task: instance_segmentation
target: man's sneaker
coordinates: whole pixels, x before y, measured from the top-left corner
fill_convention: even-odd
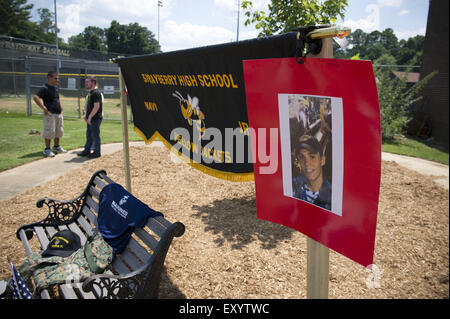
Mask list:
[[[63,153],[67,153],[67,151],[60,146],[55,147],[55,146],[52,148],[52,152],[56,154]]]
[[[54,157],[55,155],[52,151],[51,149],[45,149],[43,152],[43,154],[47,157]]]
[[[77,156],[87,156],[91,153],[86,151],[82,150],[84,151],[78,152],[77,151]]]
[[[90,153],[92,154],[88,154],[87,157],[91,159],[97,158],[102,156],[100,155],[102,154],[94,153]]]

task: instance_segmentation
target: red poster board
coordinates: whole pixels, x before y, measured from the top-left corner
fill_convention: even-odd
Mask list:
[[[373,259],[381,170],[381,139],[380,116],[376,84],[371,61],[307,58],[302,66],[292,58],[243,61],[249,124],[252,129],[252,145],[254,149],[254,169],[257,211],[258,218],[281,224],[294,229],[364,266],[372,265]],[[322,185],[320,191],[314,192],[314,170],[306,166],[306,158],[316,151],[310,143],[298,138],[303,135],[313,136],[321,145],[322,156],[320,161]],[[265,155],[269,153],[271,143],[275,143],[277,150],[269,161]],[[303,156],[306,147],[309,152]],[[304,185],[310,185],[312,192]]]

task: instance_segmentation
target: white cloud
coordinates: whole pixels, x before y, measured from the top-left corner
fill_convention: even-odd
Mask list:
[[[84,5],[80,3],[75,2],[65,6],[57,4],[57,15],[58,29],[60,29],[58,36],[66,40],[71,36],[81,33],[85,28],[81,25],[80,16],[82,16],[88,6]]]
[[[177,24],[174,20],[169,20],[164,23],[160,36],[160,41],[163,51],[166,52],[170,51],[216,44],[229,42],[235,40],[236,34],[222,27],[207,26],[188,23]]]
[[[157,30],[157,19],[158,13],[157,0],[137,0],[133,1],[132,5],[126,5],[123,0],[75,0],[68,4],[57,4],[58,24],[60,31],[59,36],[67,40],[70,36],[78,34],[82,32],[86,26],[97,26],[103,28],[109,27],[112,20],[116,20],[121,24],[127,24],[136,22],[142,26],[144,26],[156,34]],[[172,0],[163,0],[163,7],[160,8],[160,21],[170,16],[172,5]]]
[[[398,14],[399,16],[403,16],[408,14],[409,12],[409,10],[404,9],[406,10],[401,10]]]
[[[236,0],[214,0],[214,4],[220,9],[223,9],[228,11],[235,12],[237,11],[238,3],[238,1]]]
[[[343,22],[342,25],[349,27],[353,31],[357,29],[360,29],[365,32],[371,32],[380,28],[380,7],[374,4],[370,4],[365,7],[365,12],[370,14],[365,18],[357,20],[348,20]]]
[[[403,0],[378,0],[378,5],[382,7],[398,7],[402,5],[403,4]]]
[[[426,31],[426,28],[424,27],[417,30],[412,30],[398,31],[394,31],[395,34],[400,41],[402,39],[406,40],[417,35],[425,35]]]

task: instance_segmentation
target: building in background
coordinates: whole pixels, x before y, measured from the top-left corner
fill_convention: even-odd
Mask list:
[[[429,82],[424,89],[423,94],[423,100],[419,104],[416,110],[415,118],[423,130],[427,126],[427,133],[437,141],[449,144],[449,43],[449,0],[430,0],[427,27],[424,45],[421,73],[420,79],[434,71],[439,71]]]

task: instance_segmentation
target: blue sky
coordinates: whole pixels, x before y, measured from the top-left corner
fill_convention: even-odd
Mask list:
[[[161,0],[164,6],[160,8],[159,31],[160,43],[164,52],[226,42],[235,41],[237,36],[237,4],[239,0]],[[157,0],[57,0],[57,15],[60,32],[59,36],[66,39],[83,31],[84,27],[89,26],[109,27],[111,21],[115,20],[122,24],[127,24],[135,22],[146,27],[158,37],[158,13]],[[405,39],[418,34],[424,35],[426,30],[429,0],[349,0],[344,21],[338,21],[338,25],[346,25],[355,30],[359,28],[367,32],[392,28],[399,39]],[[239,25],[239,40],[256,37],[258,33],[253,26],[248,27],[244,26],[245,17],[241,9]],[[27,0],[34,5],[34,15],[37,8],[49,8],[54,11],[54,0]],[[267,11],[267,5],[270,0],[253,0],[254,6],[259,10]]]

